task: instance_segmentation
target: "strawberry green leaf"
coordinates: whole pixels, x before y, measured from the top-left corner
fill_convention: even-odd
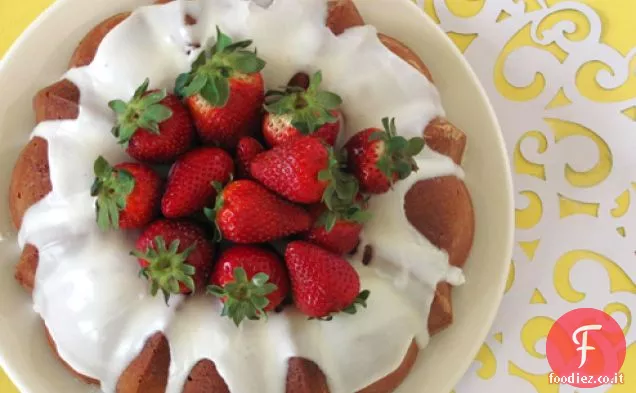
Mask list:
[[[327,110],[331,110],[336,109],[342,104],[342,99],[337,95],[333,93],[325,91],[321,91],[316,93],[315,98],[316,102],[323,108]]]
[[[383,155],[383,156],[379,158],[377,163],[376,165],[377,167],[387,178],[392,179],[392,175],[393,173],[392,171],[390,158],[386,155]]]
[[[221,32],[220,28],[217,25],[216,29],[217,35],[217,40],[215,46],[216,51],[221,52],[223,52],[228,46],[232,44],[232,39],[228,36]]]
[[[157,236],[153,241],[153,245],[144,250],[134,249],[130,254],[144,261],[149,265],[141,270],[140,274],[151,282],[151,295],[154,296],[161,291],[167,304],[171,295],[181,293],[180,283],[191,291],[196,290],[193,278],[196,272],[196,268],[187,263],[187,259],[196,248],[196,243],[191,245],[181,252],[178,251],[180,244],[180,240],[174,240],[168,248],[162,236]]]
[[[112,167],[109,164],[104,157],[100,156],[95,160],[94,165],[94,172],[96,176],[101,177],[109,176],[112,171]]]
[[[307,121],[292,121],[292,126],[298,130],[302,135],[309,135],[312,131],[314,125]]]
[[[322,75],[319,70],[311,77],[309,88],[306,90],[298,86],[288,85],[283,92],[274,90],[266,94],[266,103],[264,107],[266,111],[272,114],[281,116],[286,115],[290,115],[292,126],[298,130],[301,134],[306,135],[312,134],[327,123],[335,123],[340,119],[333,114],[341,104],[342,100],[339,96],[332,92],[320,90],[320,84],[322,80]]]
[[[199,54],[195,60],[192,65],[192,69],[195,70],[199,69],[202,66],[206,63],[207,58],[207,54],[205,50]],[[189,75],[190,76],[187,72],[185,75]]]
[[[190,97],[199,93],[211,106],[222,107],[226,105],[229,99],[230,91],[230,79],[260,72],[265,66],[265,62],[257,56],[256,52],[245,50],[253,43],[248,40],[233,43],[231,38],[222,32],[217,25],[217,36],[215,45],[208,50],[204,50],[192,65],[190,72],[179,76],[175,84],[175,89],[182,97]]]
[[[259,273],[255,275],[254,275],[252,279],[253,284],[257,286],[258,287],[262,287],[268,281],[269,277],[264,273]]]
[[[124,101],[120,100],[114,100],[109,102],[109,107],[118,115],[122,115],[126,112],[127,106],[127,105]]]
[[[109,102],[109,107],[114,111],[117,116],[117,120],[115,125],[112,129],[113,135],[118,138],[119,143],[126,147],[131,139],[138,129],[143,129],[159,135],[161,123],[171,118],[173,114],[170,108],[160,103],[167,96],[167,92],[164,90],[155,91],[148,93],[149,79],[146,79],[142,85],[137,88],[131,100],[127,103],[121,100],[114,100]]]
[[[322,82],[322,72],[319,70],[313,74],[310,78],[310,80],[308,90],[316,91],[319,89],[320,85]]]
[[[353,303],[342,310],[344,313],[351,314],[356,314],[358,310],[357,310],[356,306],[361,306],[365,309],[367,307],[367,303],[366,303],[369,297],[370,293],[370,291],[366,290],[364,290],[357,296]]]
[[[408,145],[406,149],[406,153],[410,156],[415,156],[419,154],[423,149],[425,145],[425,142],[423,138],[413,138],[408,141]]]
[[[255,320],[262,318],[268,318],[265,309],[270,303],[267,296],[277,290],[277,286],[270,282],[268,274],[262,273],[255,274],[250,281],[243,267],[236,267],[233,271],[233,281],[227,282],[223,286],[215,285],[208,286],[207,294],[208,293],[222,299],[224,306],[221,313],[222,316],[229,317],[238,327],[244,319]]]
[[[398,136],[391,138],[387,141],[388,149],[391,151],[405,150],[408,145],[408,143],[406,139],[402,137]]]
[[[199,93],[206,85],[208,81],[208,77],[204,74],[196,74],[190,84],[183,88],[183,92],[184,96],[189,97]]]
[[[253,53],[245,51],[241,51],[239,56],[236,57],[233,63],[236,69],[240,72],[245,74],[249,74],[253,73],[258,72],[264,68],[265,62],[261,59],[255,56]]]
[[[418,169],[414,157],[423,150],[425,143],[423,138],[416,137],[408,140],[403,137],[398,135],[395,123],[395,118],[390,119],[386,117],[381,120],[384,127],[383,131],[378,130],[370,135],[370,141],[379,141],[383,146],[382,152],[377,161],[376,166],[386,177],[392,186],[396,175],[399,180],[406,179],[414,171]]]
[[[253,41],[251,40],[247,40],[243,41],[240,41],[232,44],[226,47],[225,51],[227,52],[234,51],[238,49],[245,49],[252,45]]]
[[[147,107],[147,108],[142,117],[147,118],[156,123],[160,123],[165,121],[172,117],[172,111],[166,106],[155,103]]]
[[[167,96],[167,92],[165,90],[161,90],[161,91],[150,93],[144,96],[139,99],[139,105],[143,107],[149,107],[153,105],[153,104],[157,104]]]
[[[331,232],[331,230],[335,227],[337,220],[337,216],[334,214],[329,214],[327,217],[326,223],[325,227],[327,232]]]
[[[328,209],[331,210],[333,209],[333,205],[336,193],[336,189],[335,185],[331,184],[325,189],[325,190],[322,197],[322,200]]]
[[[181,73],[177,78],[175,82],[175,86],[174,90],[175,94],[176,95],[181,98],[185,97],[184,89],[191,81],[191,75],[188,73]]]
[[[133,97],[135,99],[140,99],[146,92],[149,86],[149,80],[147,77],[142,84],[135,90]]]
[[[202,88],[199,92],[204,99],[213,105],[219,107],[221,103],[221,98],[217,89],[216,84],[214,80],[209,83],[204,84]]]
[[[127,171],[113,168],[104,158],[100,156],[96,160],[94,164],[94,170],[95,178],[91,188],[91,196],[96,197],[95,207],[96,211],[96,220],[99,227],[104,231],[111,228],[115,229],[119,229],[119,220],[120,212],[125,209],[128,196],[131,194],[135,186],[135,181],[132,175]]]
[[[362,223],[369,221],[372,216],[372,215],[369,211],[363,210],[358,210],[356,211],[350,215],[350,220],[355,222]]]

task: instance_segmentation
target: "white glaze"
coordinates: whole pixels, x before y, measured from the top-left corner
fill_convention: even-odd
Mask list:
[[[416,180],[445,175],[461,175],[461,171],[452,161],[427,149],[417,158],[421,171],[397,185],[391,193],[372,199],[371,208],[374,218],[363,231],[362,244],[372,244],[377,257],[370,268],[358,263],[359,256],[352,258],[365,289],[372,290],[368,308],[354,316],[342,315],[327,323],[308,320],[291,308],[264,321],[243,323],[238,329],[219,315],[219,302],[213,298],[175,296],[167,308],[161,298],[148,296],[147,283],[138,278],[136,260],[129,255],[136,233],[101,233],[94,222],[94,200],[89,194],[93,162],[100,153],[113,162],[128,159],[109,131],[115,119],[106,104],[111,99],[128,97],[147,76],[154,87],[171,89],[176,75],[187,70],[198,53],[189,44],[214,40],[217,25],[235,39],[251,38],[268,65],[264,71],[267,87],[280,87],[297,71],[322,70],[325,87],[343,96],[346,121],[344,140],[362,128],[380,125],[381,116],[396,117],[399,132],[407,136],[418,136],[431,119],[444,114],[436,90],[423,76],[381,45],[372,26],[353,28],[337,38],[323,25],[327,10],[323,0],[276,0],[267,10],[243,0],[201,0],[140,8],[105,37],[91,66],[71,70],[63,76],[78,85],[81,95],[79,118],[72,120],[43,122],[32,133],[48,140],[52,192],[26,212],[19,236],[20,247],[30,242],[40,250],[33,306],[45,321],[63,359],[79,372],[101,381],[104,392],[114,392],[118,377],[154,332],[164,331],[172,347],[168,393],[179,393],[192,367],[201,359],[212,359],[233,393],[284,393],[288,359],[294,355],[315,361],[326,374],[332,393],[352,393],[385,376],[399,365],[414,336],[422,348],[429,342],[426,323],[436,283],[445,280],[458,285],[464,281],[460,270],[449,267],[447,254],[437,249],[408,224],[403,211],[404,194]],[[198,18],[199,24],[186,27],[181,23],[186,12]]]

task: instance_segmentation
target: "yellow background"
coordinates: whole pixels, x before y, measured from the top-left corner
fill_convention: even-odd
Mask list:
[[[636,46],[636,28],[633,23],[636,12],[636,0],[576,0],[593,7],[602,19],[603,25],[602,41],[625,55]],[[20,34],[53,0],[28,0],[20,2],[15,0],[0,0],[0,59]],[[610,102],[626,100],[636,95],[636,77],[633,77],[619,89],[608,91],[603,90],[588,76],[597,71],[593,67],[579,74],[577,82],[580,89],[587,97],[600,102]],[[511,100],[529,100],[544,86],[533,86],[523,89],[510,87],[502,77],[496,80],[498,91]],[[468,16],[476,14],[483,7],[484,0],[446,0],[447,5],[457,16]],[[556,393],[559,388],[555,385],[548,385],[546,377],[530,375],[511,365],[508,372],[531,382],[540,393]],[[517,211],[517,227],[521,229],[534,227],[541,216],[541,201],[522,211]],[[600,165],[597,171],[587,173],[580,177],[573,173],[569,180],[574,184],[596,184],[609,172],[612,163],[608,161]],[[520,154],[515,154],[514,171],[518,174],[526,174],[541,177],[541,167],[526,161]],[[484,366],[478,373],[488,374],[494,363],[493,353],[484,345],[477,358]],[[625,385],[612,387],[609,392],[616,393],[636,392],[636,374],[627,374]],[[448,33],[461,50],[465,50],[474,39],[475,35],[463,35]],[[561,207],[561,215],[573,211],[585,211],[587,207],[575,201],[565,201]],[[627,358],[623,370],[636,370],[636,345],[629,347]],[[0,393],[18,393],[6,376],[0,370]],[[514,47],[529,45],[537,46],[528,35],[521,34],[514,37]],[[425,0],[425,11],[436,20],[433,0]],[[631,280],[624,281],[619,277],[615,278],[626,285],[625,291],[636,294],[636,287]],[[536,0],[524,0],[530,12],[539,7]],[[558,57],[563,55],[562,50],[556,46],[544,48]],[[559,281],[567,281],[566,272],[561,276],[555,272],[555,285]],[[563,0],[546,0],[547,5],[552,5]],[[586,30],[576,31],[583,36],[587,34]],[[608,269],[611,275],[621,276],[618,272],[611,273],[612,269]],[[524,137],[538,137],[527,133]],[[537,326],[537,330],[545,330],[541,327]],[[558,14],[565,18],[567,14]],[[532,243],[527,246],[532,250]],[[593,216],[595,211],[589,211]]]

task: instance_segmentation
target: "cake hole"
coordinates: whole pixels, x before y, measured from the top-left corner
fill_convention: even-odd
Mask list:
[[[363,257],[362,260],[362,264],[366,266],[369,265],[373,257],[373,249],[370,245],[366,245],[364,249]]]
[[[20,199],[22,198],[22,196],[21,192],[18,192],[17,194],[17,198]]]
[[[293,86],[302,88],[303,89],[307,89],[309,86],[310,79],[308,74],[301,72],[299,72],[292,77],[288,84],[289,86]]]
[[[184,19],[184,23],[188,26],[191,26],[196,24],[198,20],[189,14],[186,14]]]

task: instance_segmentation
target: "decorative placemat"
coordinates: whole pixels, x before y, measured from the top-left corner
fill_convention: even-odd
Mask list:
[[[482,82],[498,115],[510,154],[517,194],[516,241],[510,274],[502,306],[491,332],[470,369],[456,388],[455,393],[509,392],[522,393],[575,393],[577,389],[567,385],[550,384],[548,376],[551,370],[545,355],[546,336],[554,321],[573,308],[589,307],[604,310],[615,318],[624,330],[628,347],[623,369],[624,384],[603,386],[582,391],[617,393],[636,392],[636,329],[631,329],[632,313],[636,308],[636,201],[636,134],[636,28],[633,23],[636,7],[635,0],[416,0],[460,48]],[[0,0],[0,57],[26,27],[52,0],[30,0],[26,2]],[[18,393],[6,377],[0,370],[0,393]]]

